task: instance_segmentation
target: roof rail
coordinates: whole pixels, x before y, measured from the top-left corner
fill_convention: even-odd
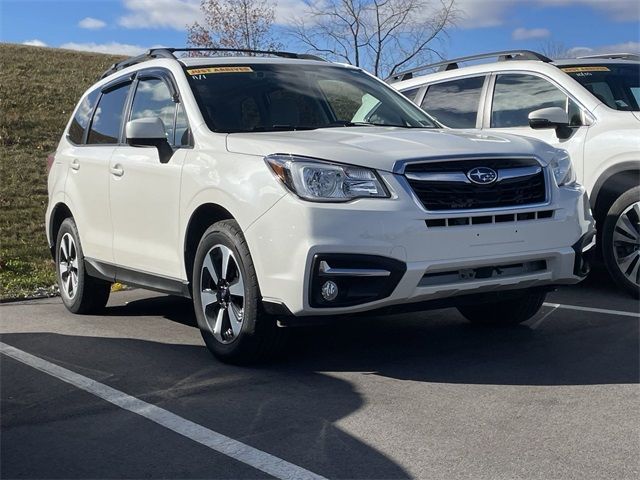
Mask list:
[[[618,59],[629,60],[640,61],[640,55],[631,53],[612,53],[608,54],[599,54],[576,57],[579,59]]]
[[[536,60],[548,63],[552,61],[550,58],[536,52],[528,50],[507,50],[463,57],[453,59],[425,65],[419,66],[412,69],[397,73],[392,75],[385,80],[389,83],[391,83],[412,78],[415,73],[428,69],[432,69],[438,67],[438,71],[446,71],[459,68],[459,63],[464,62],[489,58],[493,58],[497,57],[498,61],[515,60]]]
[[[189,48],[157,48],[151,49],[140,55],[115,63],[107,70],[102,74],[101,78],[104,78],[114,73],[127,67],[153,59],[160,58],[179,59],[174,52],[231,52],[246,53],[264,55],[272,55],[285,58],[326,61],[324,58],[309,54],[301,54],[283,51],[245,49],[223,48],[205,48],[191,47]]]

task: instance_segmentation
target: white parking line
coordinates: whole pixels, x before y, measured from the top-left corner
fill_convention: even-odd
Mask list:
[[[533,330],[537,329],[547,317],[548,317],[555,311],[559,308],[559,305],[554,305],[551,309],[551,310],[547,312],[531,325],[530,328]]]
[[[323,479],[325,478],[303,468],[202,426],[163,409],[93,380],[11,346],[0,342],[0,353],[1,353],[103,399],[121,408],[142,416],[162,426],[209,448],[280,479],[296,480],[301,479]]]
[[[545,302],[543,305],[549,307],[553,307],[563,309],[581,311],[595,313],[600,313],[612,315],[633,317],[634,318],[640,318],[640,313],[624,311],[605,309],[596,308],[579,306],[548,303]]]

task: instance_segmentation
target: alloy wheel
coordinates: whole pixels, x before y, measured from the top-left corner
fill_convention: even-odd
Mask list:
[[[201,272],[200,283],[200,291],[201,305],[207,328],[218,341],[224,344],[228,344],[234,341],[239,335],[242,327],[244,316],[244,301],[245,295],[243,277],[237,260],[232,250],[224,245],[218,244],[211,248],[205,256]]]
[[[65,233],[61,240],[59,250],[59,262],[58,266],[61,283],[61,291],[67,298],[72,299],[75,297],[78,287],[78,258],[76,245],[73,236],[69,233]]]
[[[613,234],[613,253],[620,272],[631,282],[637,286],[640,285],[640,202],[635,202],[624,210],[617,219]]]

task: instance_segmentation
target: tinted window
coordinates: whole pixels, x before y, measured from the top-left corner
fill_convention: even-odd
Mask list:
[[[123,110],[128,93],[130,84],[124,84],[114,89],[102,94],[92,120],[87,144],[116,144],[119,140]]]
[[[626,111],[640,111],[640,64],[614,63],[612,64],[584,65],[574,65],[560,68],[566,73],[579,82],[594,96],[611,108]]]
[[[491,117],[491,127],[520,127],[529,125],[528,118],[529,113],[542,108],[558,107],[568,112],[572,125],[580,125],[580,114],[578,106],[564,93],[545,79],[536,76],[524,74],[505,74],[497,76],[495,85]]]
[[[87,95],[80,103],[69,128],[68,137],[70,141],[76,144],[81,144],[83,140],[85,131],[89,123],[92,112],[100,92],[99,90],[95,90]]]
[[[483,75],[479,77],[465,78],[431,85],[428,89],[421,105],[423,109],[441,123],[452,128],[475,128],[481,93],[485,78]]]
[[[421,87],[400,91],[405,96],[410,100],[415,102],[415,98],[417,94]]]
[[[383,125],[421,128],[434,126],[428,116],[409,101],[387,86],[359,70],[330,65],[309,65],[301,63],[296,65],[282,64],[246,64],[235,66],[204,66],[200,68],[186,70],[195,96],[208,127],[213,131],[233,133],[307,129],[353,126],[355,122],[369,122]]]
[[[160,118],[163,122],[169,143],[174,144],[174,128],[176,108],[177,104],[173,101],[171,93],[166,83],[160,79],[144,79],[138,82],[131,109],[131,120],[142,118]]]

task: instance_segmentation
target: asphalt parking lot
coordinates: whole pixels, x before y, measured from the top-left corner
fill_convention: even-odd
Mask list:
[[[358,321],[346,325],[297,329],[284,360],[252,369],[228,366],[214,360],[203,345],[189,302],[140,290],[113,294],[105,315],[84,317],[67,314],[58,298],[0,305],[2,424],[0,476],[4,478],[263,478],[273,476],[284,478],[446,478],[635,479],[640,475],[639,303],[614,289],[604,273],[595,272],[585,283],[553,293],[539,316],[516,328],[482,328],[469,325],[453,309]]]

